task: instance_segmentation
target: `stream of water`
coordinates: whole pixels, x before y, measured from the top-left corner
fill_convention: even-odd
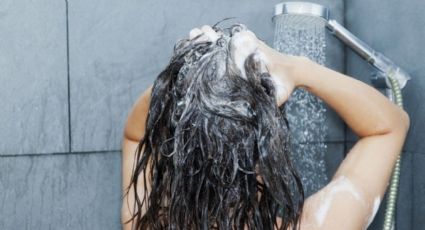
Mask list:
[[[324,157],[327,149],[326,141],[327,128],[325,124],[326,116],[326,108],[323,101],[314,95],[303,89],[297,88],[292,94],[286,103],[286,111],[291,130],[292,139],[291,152],[291,156],[300,174],[305,192],[306,197],[310,195],[324,186],[328,181]],[[318,63],[323,65],[326,59],[325,54],[326,43],[325,40],[325,27],[322,21],[316,17],[311,16],[289,15],[279,15],[274,18],[275,24],[274,48],[282,53],[294,55],[305,56]]]

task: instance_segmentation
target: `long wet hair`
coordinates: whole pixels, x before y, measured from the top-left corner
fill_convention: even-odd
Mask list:
[[[274,84],[269,73],[262,68],[260,61],[251,54],[244,63],[246,77],[243,77],[233,60],[230,48],[232,36],[246,28],[239,23],[228,28],[221,29],[215,25],[213,29],[221,35],[217,42],[205,41],[197,41],[199,37],[181,40],[175,45],[173,55],[168,65],[158,76],[153,85],[145,133],[137,148],[131,183],[127,190],[133,187],[135,203],[132,217],[133,229],[245,229],[296,229],[299,225],[304,199],[304,195],[300,179],[289,158],[290,136],[288,122],[285,115],[284,104],[279,108],[276,101]],[[282,216],[282,225],[278,226],[277,216]],[[138,194],[141,187],[146,191],[142,197]],[[145,183],[138,186],[142,178]]]

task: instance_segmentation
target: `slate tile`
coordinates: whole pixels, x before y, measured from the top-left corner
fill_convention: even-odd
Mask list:
[[[424,198],[425,190],[425,166],[424,168],[425,162],[425,156],[424,152],[417,151],[413,155],[413,165],[412,169],[413,173],[413,192],[412,197],[413,201],[412,214],[413,215],[412,220],[412,229],[422,229],[425,225],[424,212],[425,214],[425,196]]]
[[[109,152],[111,153],[60,154],[54,155],[32,156],[0,157],[0,215],[6,218],[0,218],[0,229],[73,229],[92,229],[96,230],[107,229],[120,229],[121,187],[121,161],[119,152]]]
[[[62,152],[67,151],[69,146],[68,135],[67,69],[66,46],[66,18],[64,1],[38,0],[39,1],[3,0],[0,5],[0,35],[1,39],[0,46],[0,96],[1,100],[0,111],[0,155],[37,153]]]
[[[343,160],[345,155],[344,148],[344,143],[326,143],[327,147],[327,151],[325,155],[326,173],[329,180],[331,179],[337,170],[339,166]]]

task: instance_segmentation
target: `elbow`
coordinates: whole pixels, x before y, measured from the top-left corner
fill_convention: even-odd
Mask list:
[[[396,123],[393,127],[393,131],[398,132],[400,132],[406,135],[410,127],[410,119],[409,115],[405,110],[401,109],[400,110],[400,116]]]
[[[403,127],[407,133],[408,129],[409,131],[410,125],[410,117],[408,113],[404,110],[402,110],[402,120],[401,118],[402,122],[401,122],[403,126]]]
[[[376,124],[375,129],[379,131],[375,131],[375,135],[380,135],[392,133],[396,133],[404,135],[407,135],[407,133],[410,127],[410,118],[407,112],[399,107],[398,106],[399,110],[395,112],[393,116],[388,116],[387,119],[382,120],[382,122]]]

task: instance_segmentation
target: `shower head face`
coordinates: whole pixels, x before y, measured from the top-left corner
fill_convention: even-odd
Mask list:
[[[326,22],[323,18],[315,16],[300,14],[282,14],[274,17],[274,40],[273,47],[277,50],[283,53],[298,56],[305,56],[318,63],[323,64],[325,63],[326,45]]]
[[[325,20],[326,22],[329,18],[329,9],[321,5],[313,3],[307,2],[285,2],[275,5],[275,11],[274,16],[283,15],[303,15],[319,17]]]
[[[272,18],[275,26],[274,43],[274,48],[281,52],[288,54],[299,56],[306,56],[315,61],[323,64],[325,59],[325,49],[326,45],[325,38],[325,30],[328,18],[329,18],[329,10],[325,7],[314,3],[306,2],[286,2],[275,5],[275,14]]]

